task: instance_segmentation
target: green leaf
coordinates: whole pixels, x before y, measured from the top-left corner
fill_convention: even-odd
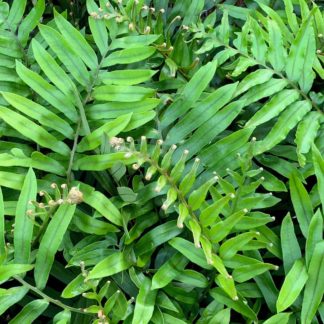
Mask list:
[[[296,132],[295,142],[297,145],[297,152],[299,163],[303,168],[306,163],[306,159],[304,156],[304,154],[308,153],[317,135],[318,130],[320,126],[319,120],[321,116],[318,112],[312,111],[306,115],[298,125]]]
[[[84,292],[90,289],[91,289],[90,285],[85,283],[84,280],[85,279],[82,274],[80,274],[72,280],[64,289],[61,294],[62,297],[65,298],[72,298],[82,294]]]
[[[273,264],[257,262],[259,263],[257,263],[249,265],[246,265],[241,267],[235,268],[232,274],[235,281],[240,282],[244,282],[257,276],[269,270],[276,270],[279,268]]]
[[[42,299],[36,299],[27,304],[13,319],[9,321],[10,324],[31,323],[39,317],[46,309],[49,305],[49,301]]]
[[[158,246],[170,240],[174,237],[178,235],[183,231],[176,226],[176,221],[170,221],[156,227],[144,235],[136,244],[134,250],[135,254],[139,256],[152,251]]]
[[[183,270],[188,263],[189,262],[187,258],[185,258],[182,254],[178,253],[176,253],[167,261],[161,266],[159,268],[152,278],[152,285],[151,290],[157,289],[161,289],[167,285],[178,276],[180,275],[180,271]]]
[[[69,118],[69,119],[74,122],[78,119],[77,114],[73,104],[70,99],[53,86],[46,81],[40,76],[36,73],[31,70],[27,69],[24,65],[17,61],[16,64],[16,69],[17,73],[22,80],[38,94],[45,100],[59,111]]]
[[[135,85],[145,82],[151,79],[157,72],[158,71],[143,69],[138,69],[130,70],[132,69],[120,70],[108,72],[101,73],[99,76],[100,80],[105,84],[110,85],[110,84],[126,86]]]
[[[307,101],[297,101],[287,107],[283,113],[282,112],[277,121],[270,131],[262,141],[256,143],[255,152],[256,155],[260,154],[271,149],[285,139],[289,133],[298,123],[312,108],[311,104]]]
[[[123,223],[121,214],[117,208],[104,194],[85,184],[81,183],[79,187],[83,194],[84,202],[93,208],[97,211],[104,217],[114,224],[121,226]]]
[[[73,138],[74,131],[68,123],[49,110],[42,106],[22,96],[15,94],[6,92],[2,92],[2,96],[3,96],[5,100],[18,110],[24,114],[32,118],[37,121],[42,125],[49,127],[59,132],[65,136],[70,139]]]
[[[74,96],[77,90],[74,84],[70,78],[51,55],[50,55],[36,39],[32,39],[32,45],[33,53],[36,60],[39,65],[51,82],[61,91],[68,96],[71,102],[74,102]],[[71,114],[76,112],[71,110]]]
[[[212,117],[198,128],[188,139],[183,145],[190,151],[189,156],[196,154],[204,147],[208,145],[212,141],[216,138],[216,136],[226,129],[240,113],[245,104],[245,101],[234,101],[219,111]],[[228,92],[228,95],[231,95],[231,92]],[[175,135],[174,138],[178,138]],[[226,95],[224,99],[226,100]]]
[[[81,85],[86,86],[89,84],[89,74],[83,62],[79,56],[77,56],[71,44],[59,33],[54,29],[46,25],[40,25],[39,29],[42,36],[48,44],[68,70],[73,76]]]
[[[8,264],[4,265],[0,265],[0,282],[4,282],[16,275],[24,273],[33,269],[34,267],[33,265],[25,264]]]
[[[225,259],[229,259],[235,255],[239,250],[243,249],[245,244],[246,244],[250,241],[255,237],[258,235],[254,232],[248,232],[246,233],[240,234],[232,238],[227,240],[221,245],[219,250],[220,256],[221,258]]]
[[[132,117],[132,113],[124,115],[119,117],[112,121],[106,123],[88,135],[82,138],[77,147],[77,152],[82,152],[91,150],[95,149],[102,144],[102,139],[105,134],[110,138],[111,138],[117,135],[125,129],[129,123]]]
[[[148,324],[153,314],[157,290],[151,290],[151,281],[147,278],[145,278],[145,279],[141,286],[140,285],[139,293],[137,296],[135,305],[134,314],[132,322],[132,324]]]
[[[286,87],[288,83],[288,81],[283,79],[275,79],[273,78],[266,82],[256,86],[252,88],[246,93],[241,97],[241,100],[245,100],[245,105],[247,106],[252,103],[264,98],[266,98],[272,95],[277,93]]]
[[[97,264],[95,266],[89,273],[89,274],[86,279],[97,279],[111,276],[115,274],[125,270],[129,268],[132,264],[128,259],[127,254],[126,256],[125,252],[119,252],[117,251],[112,254],[101,261]]]
[[[93,93],[93,97],[97,100],[104,101],[129,102],[134,102],[143,100],[146,98],[151,97],[155,95],[155,90],[150,88],[146,88],[138,86],[131,86],[109,85],[104,86],[96,87]]]
[[[247,211],[243,210],[234,213],[228,216],[222,221],[217,222],[216,224],[211,227],[210,236],[212,240],[213,244],[222,240],[230,233],[232,229],[243,217],[246,213],[246,212]],[[219,210],[218,209],[219,205],[217,205],[216,210],[211,212],[213,217],[216,215],[214,213],[218,214]],[[218,200],[217,202],[223,203]],[[209,221],[211,218],[210,216]],[[216,206],[216,201],[215,204]]]
[[[16,209],[15,218],[14,243],[15,249],[14,254],[16,263],[30,263],[31,246],[33,234],[33,222],[27,214],[27,210],[34,211],[34,206],[28,203],[31,201],[35,201],[37,193],[37,182],[35,174],[31,168],[26,175],[20,195],[18,201]]]
[[[91,155],[82,157],[75,162],[73,169],[76,170],[82,170],[99,171],[106,170],[114,166],[117,162],[121,162],[126,165],[130,165],[137,162],[137,158],[132,156],[133,157],[125,157],[125,152],[117,152],[113,153],[98,155]]]
[[[299,27],[296,15],[294,12],[293,1],[291,0],[283,0],[285,5],[286,16],[287,16],[288,23],[291,29],[296,35],[297,31],[298,33]]]
[[[318,185],[318,191],[322,205],[324,206],[324,159],[317,147],[314,144],[312,147],[312,158],[313,162]]]
[[[316,244],[322,241],[323,239],[323,218],[319,209],[312,218],[310,223],[308,235],[306,242],[305,253],[306,265],[309,266],[309,263],[312,257]]]
[[[288,106],[294,102],[299,98],[299,93],[295,90],[284,90],[277,94],[258,111],[254,114],[252,118],[246,123],[245,127],[255,127],[264,123],[270,120],[275,117],[281,112]]]
[[[276,306],[277,308],[277,312],[279,313],[290,307],[300,294],[308,278],[307,270],[302,259],[297,259],[293,266],[288,273],[280,290]]]
[[[196,248],[194,244],[182,238],[178,237],[172,239],[168,242],[172,247],[178,251],[188,259],[195,264],[205,269],[212,269],[212,266],[207,263],[206,258],[202,249]]]
[[[219,276],[218,274],[215,280],[219,287],[220,286],[226,293],[226,294],[234,300],[238,300],[237,292],[235,286],[234,280],[231,276],[225,275],[220,274]]]
[[[152,98],[148,98],[137,102],[132,102],[131,106],[128,102],[108,102],[100,104],[96,104],[87,106],[87,110],[86,112],[89,119],[96,120],[112,118],[116,118],[122,115],[133,113],[133,116],[138,114],[142,114],[145,116],[160,103],[159,99]]]
[[[5,213],[3,197],[2,190],[0,186],[0,263],[1,265],[6,258],[7,251],[6,251],[5,232]]]
[[[14,0],[12,3],[10,10],[9,17],[8,15],[7,21],[9,25],[12,25],[13,30],[15,30],[18,24],[21,20],[25,11],[27,1],[25,0]]]
[[[144,60],[148,58],[153,55],[156,51],[154,47],[146,46],[139,47],[131,48],[124,49],[119,51],[116,51],[112,53],[104,59],[102,63],[102,67],[106,67],[113,66],[119,64],[129,64],[139,62]]]
[[[302,258],[300,247],[297,239],[295,234],[294,225],[289,213],[287,214],[283,220],[281,226],[281,230],[280,234],[281,238],[281,243],[284,269],[286,274],[289,272],[296,260]]]
[[[95,70],[98,66],[98,62],[96,54],[89,44],[87,42],[80,32],[75,28],[61,15],[54,9],[54,17],[55,23],[62,34],[67,43],[70,45],[73,50],[91,70]]]
[[[161,120],[161,127],[165,128],[186,112],[199,98],[214,76],[217,66],[217,61],[213,61],[201,67],[194,75],[191,79],[186,85],[182,91],[181,94],[168,108]]]
[[[169,132],[166,138],[166,144],[169,145],[179,142],[192,132],[199,127],[204,127],[206,124],[217,112],[221,108],[230,101],[237,86],[237,83],[222,86],[201,101],[190,110]],[[213,124],[215,128],[215,124],[213,123]]]
[[[311,323],[322,300],[324,292],[324,283],[323,279],[324,275],[324,241],[316,244],[308,269],[308,280],[305,287],[302,307],[301,314],[301,319],[302,323],[309,324]]]
[[[299,82],[301,78],[303,78],[304,73],[303,70],[306,69],[305,73],[311,73],[311,70],[308,68],[312,68],[312,64],[314,59],[315,58],[313,54],[314,50],[313,46],[314,40],[314,35],[313,28],[311,22],[311,14],[303,23],[300,28],[290,48],[290,51],[287,59],[286,70],[287,75],[290,80],[295,82]],[[306,63],[310,59],[310,65]]]
[[[263,36],[262,30],[260,26],[256,21],[255,19],[251,18],[250,19],[251,28],[253,31],[251,34],[251,38],[252,42],[251,51],[253,55],[257,60],[257,61],[263,63],[261,64],[265,64],[266,55],[267,51],[267,47],[264,39]]]
[[[36,256],[35,270],[34,274],[36,285],[39,289],[43,289],[45,287],[54,261],[55,255],[61,243],[73,216],[76,208],[76,204],[72,205],[65,203],[59,206],[59,207],[53,216],[41,240],[38,252]]]
[[[259,69],[255,71],[248,74],[239,84],[235,92],[234,97],[236,97],[240,95],[248,90],[253,87],[264,83],[270,80],[273,75],[273,71],[266,69]]]
[[[269,44],[268,57],[269,61],[273,67],[276,71],[281,71],[284,69],[286,60],[287,58],[287,54],[283,44],[282,34],[278,25],[275,20],[268,19],[269,39]]]
[[[256,320],[256,315],[252,309],[241,300],[235,300],[235,301],[229,297],[219,288],[215,288],[211,290],[210,291],[210,295],[216,300],[220,303],[224,304],[228,307],[233,309],[237,312],[249,318],[249,319]]]
[[[118,232],[119,230],[118,228],[113,225],[109,223],[87,215],[78,210],[76,211],[76,215],[77,216],[72,219],[72,223],[80,230],[85,233],[99,235],[106,235],[107,233],[114,232]]]
[[[40,126],[23,116],[7,108],[0,106],[0,117],[8,124],[24,136],[32,140],[36,143],[42,146],[50,149],[60,154],[69,155],[70,151],[69,147],[64,143],[56,139],[53,135],[49,133]]]
[[[1,315],[8,309],[12,306],[19,302],[27,293],[28,292],[28,288],[22,287],[14,287],[12,288],[6,290],[1,288],[0,292],[0,315]]]
[[[126,49],[133,48],[137,48],[141,46],[145,46],[150,45],[160,38],[160,35],[157,35],[149,34],[147,35],[126,36],[119,38],[115,38],[110,45],[110,50],[118,49],[122,48],[123,49],[128,48]]]
[[[53,324],[69,324],[71,320],[71,312],[68,310],[63,310],[55,315],[53,319]]]
[[[300,228],[305,238],[307,238],[309,225],[313,214],[313,210],[312,203],[306,189],[305,188],[296,173],[293,173],[290,177],[289,182],[290,192],[291,198],[297,218]]]
[[[290,321],[289,320],[291,313],[281,313],[271,316],[271,317],[262,323],[266,324],[275,324],[279,323],[282,324],[286,324]]]
[[[44,12],[45,8],[45,0],[37,0],[36,4],[34,6],[28,14],[23,20],[19,26],[18,31],[18,38],[20,42],[24,45],[26,45],[29,36],[31,32],[32,32],[39,22]]]

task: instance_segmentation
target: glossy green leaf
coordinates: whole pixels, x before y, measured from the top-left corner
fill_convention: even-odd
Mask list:
[[[324,159],[317,147],[314,144],[312,147],[312,159],[314,164],[315,174],[317,179],[318,185],[318,191],[322,205],[324,206]]]
[[[213,267],[207,263],[206,258],[202,249],[200,249],[196,248],[194,244],[182,238],[178,237],[172,239],[168,242],[172,247],[178,251],[188,259],[195,264],[205,269],[210,269]]]
[[[16,94],[6,92],[2,92],[2,96],[3,96],[5,100],[18,110],[24,114],[32,118],[37,121],[42,125],[49,127],[56,130],[68,138],[73,138],[74,131],[68,123],[64,120],[53,113],[48,109],[28,99]]]
[[[54,17],[55,23],[62,34],[67,43],[70,45],[73,50],[82,60],[90,69],[94,70],[98,67],[98,62],[97,57],[94,51],[79,31],[75,28],[61,15],[54,9]]]
[[[95,265],[95,266],[90,272],[87,278],[90,279],[94,279],[108,277],[120,272],[129,268],[132,264],[128,259],[127,255],[123,252],[117,252],[116,250],[116,252],[106,258]]]
[[[280,323],[285,324],[289,323],[289,320],[291,313],[281,313],[271,316],[270,318],[263,322],[263,323],[268,324],[275,324]]]
[[[323,239],[323,218],[321,213],[318,209],[315,214],[312,218],[309,227],[308,235],[307,237],[305,249],[305,253],[306,265],[308,266],[314,252],[314,249],[317,243],[321,242]]]
[[[2,190],[0,186],[0,264],[2,264],[6,257],[7,251],[6,251],[5,232],[5,209],[4,204]]]
[[[54,261],[55,255],[61,243],[73,216],[77,205],[70,205],[64,202],[57,210],[53,216],[42,238],[36,258],[35,269],[34,274],[36,285],[39,289],[43,289],[45,287]]]
[[[167,285],[178,276],[181,276],[179,271],[183,270],[189,261],[182,255],[180,253],[176,253],[167,261],[162,265],[154,275],[152,278],[152,284],[151,288],[152,290],[156,289],[160,289],[166,286]]]
[[[30,323],[31,323],[39,317],[46,309],[49,305],[49,301],[42,299],[36,299],[27,304],[9,323],[11,324]]]
[[[80,274],[74,278],[64,289],[61,294],[62,297],[65,298],[72,298],[82,294],[84,292],[91,289],[89,285],[84,282],[84,278],[85,279],[82,275],[83,274]]]
[[[150,45],[156,41],[160,36],[161,35],[157,35],[149,34],[148,35],[144,35],[128,36],[123,37],[114,39],[111,44],[110,47],[111,50],[118,49],[123,48],[121,49],[128,48],[137,48],[137,47]]]
[[[275,117],[289,105],[297,100],[299,96],[298,92],[294,90],[283,90],[272,98],[269,102],[265,105],[246,123],[245,127],[254,127],[266,122],[271,119]]]
[[[277,308],[277,312],[279,313],[283,311],[289,307],[297,298],[301,292],[308,278],[307,270],[302,259],[297,259],[293,266],[288,273],[280,290],[276,306]]]
[[[78,145],[77,150],[78,152],[82,152],[96,149],[102,143],[102,139],[105,134],[110,138],[114,137],[124,130],[131,120],[132,114],[123,115],[119,117],[112,121],[106,123],[88,135],[82,138],[82,139]]]
[[[284,112],[282,112],[277,121],[270,131],[263,140],[257,143],[255,150],[255,154],[260,154],[271,149],[285,139],[289,133],[298,123],[311,109],[311,104],[307,101],[297,101],[286,108]]]
[[[0,265],[0,282],[4,282],[16,275],[24,273],[33,269],[34,267],[33,265],[25,264],[8,264],[4,265]]]
[[[145,82],[149,80],[155,75],[157,71],[152,70],[138,69],[134,70],[128,69],[130,70],[119,70],[115,71],[107,72],[100,74],[100,79],[103,83],[108,85],[111,84],[126,86],[133,85],[137,85],[137,84]]]
[[[314,40],[314,34],[312,25],[310,17],[304,21],[299,30],[291,46],[289,54],[287,59],[286,70],[287,75],[289,79],[297,83],[303,75],[303,70],[307,68],[306,73],[312,73],[309,70],[309,66],[307,63],[309,54],[311,56],[310,61],[314,60],[313,52],[314,52],[313,44]]]
[[[84,64],[79,56],[77,56],[70,42],[58,32],[53,28],[46,25],[40,25],[39,28],[42,36],[56,54],[60,60],[65,66],[68,70],[79,83],[84,86],[88,85],[89,81],[89,74]]]
[[[224,304],[228,307],[233,309],[237,312],[249,318],[249,319],[256,320],[256,315],[252,309],[241,300],[233,300],[229,297],[219,288],[215,288],[210,291],[211,296],[215,299],[220,303]]]
[[[113,223],[117,225],[122,225],[122,218],[120,213],[116,206],[102,193],[87,185],[82,183],[79,187],[83,194],[84,202],[93,208],[97,211],[104,217]]]
[[[34,206],[28,203],[31,201],[35,201],[37,193],[37,183],[35,174],[31,168],[26,175],[22,188],[18,201],[16,209],[15,218],[14,242],[15,250],[15,263],[30,263],[31,246],[33,234],[33,222],[27,215],[27,210],[34,211]]]
[[[306,324],[310,324],[311,323],[322,300],[324,292],[324,282],[322,278],[324,277],[324,241],[316,244],[312,257],[309,264],[308,271],[308,280],[305,287],[301,313],[301,321]]]
[[[297,238],[295,234],[294,225],[292,219],[288,213],[283,220],[281,227],[281,233],[280,233],[282,253],[283,257],[283,263],[286,275],[289,272],[296,260],[302,258],[300,247]]]
[[[278,25],[276,21],[268,19],[269,37],[269,45],[268,58],[271,64],[276,71],[281,71],[284,69],[287,56],[287,54],[283,44],[282,34]]]
[[[298,177],[295,173],[291,175],[289,181],[291,198],[300,228],[305,238],[307,238],[309,224],[313,215],[313,209],[311,201],[309,196],[304,186]]]
[[[45,100],[59,111],[65,115],[71,120],[75,122],[77,118],[75,109],[71,100],[44,79],[33,71],[28,69],[22,64],[20,62],[16,62],[16,69],[17,73],[21,79]]]
[[[69,147],[64,143],[56,139],[53,135],[49,133],[43,128],[32,121],[21,115],[7,108],[0,106],[0,116],[5,122],[18,131],[18,132],[42,146],[50,149],[56,152],[65,155],[69,155],[70,151]]]
[[[157,291],[155,290],[151,290],[151,281],[147,278],[145,278],[145,279],[139,290],[139,294],[137,295],[136,302],[134,310],[134,314],[132,322],[132,324],[148,324],[153,314],[155,302]]]
[[[24,18],[19,26],[18,31],[18,38],[22,44],[26,45],[29,36],[31,32],[32,32],[39,22],[44,12],[45,8],[45,0],[37,0],[36,4],[34,6],[25,18]]]
[[[22,287],[16,287],[10,288],[6,290],[5,289],[1,289],[0,294],[0,315],[1,315],[8,309],[13,305],[14,305],[18,302],[27,294],[28,290],[29,289],[24,287],[20,286]]]
[[[154,47],[146,46],[140,46],[133,48],[129,48],[113,52],[103,60],[102,65],[103,67],[107,67],[112,66],[119,64],[129,64],[139,62],[144,60],[147,59],[152,56],[155,52],[156,51]]]
[[[240,282],[244,282],[257,276],[269,270],[277,270],[278,268],[279,267],[272,264],[266,263],[256,263],[254,264],[248,265],[236,268],[234,270],[232,274],[235,281]]]
[[[93,95],[96,100],[104,101],[127,102],[136,102],[144,99],[150,97],[154,96],[155,92],[155,89],[146,88],[138,86],[131,86],[109,85],[99,87],[95,88]]]
[[[317,112],[311,111],[313,112],[308,113],[299,124],[297,128],[295,142],[297,145],[297,153],[300,166],[305,166],[306,162],[306,158],[305,158],[304,154],[308,153],[317,135],[318,130],[320,126],[319,120],[321,115]]]
[[[202,67],[196,72],[192,78],[187,84],[183,90],[180,97],[177,98],[168,108],[166,112],[161,120],[161,127],[165,128],[190,109],[191,105],[195,103],[199,98],[201,94],[208,85],[215,73],[217,66],[217,61],[209,63]]]
[[[136,244],[134,250],[137,255],[142,255],[149,252],[153,251],[156,247],[168,241],[182,232],[182,229],[179,229],[176,225],[176,221],[170,221],[156,227],[144,235]]]
[[[258,235],[254,232],[249,232],[241,234],[240,234],[224,242],[220,247],[219,252],[221,257],[225,259],[229,259],[235,255],[237,251],[241,250],[244,246],[246,244],[255,237]]]
[[[71,100],[73,102],[76,89],[75,85],[66,73],[60,66],[56,61],[43,47],[36,39],[33,39],[32,44],[33,53],[36,60],[39,65],[46,75],[50,80],[57,88],[68,96]],[[70,113],[73,113],[72,109]]]

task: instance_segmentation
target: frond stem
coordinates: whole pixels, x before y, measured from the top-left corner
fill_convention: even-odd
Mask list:
[[[14,279],[18,281],[24,286],[33,292],[40,296],[44,299],[53,304],[54,304],[59,307],[72,312],[79,313],[92,316],[92,314],[88,313],[81,309],[72,307],[65,304],[60,301],[49,296],[44,293],[37,288],[38,287],[33,286],[20,277],[18,276],[13,276]]]

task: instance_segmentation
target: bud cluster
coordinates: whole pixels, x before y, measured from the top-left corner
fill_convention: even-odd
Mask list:
[[[39,192],[39,196],[43,198],[44,197],[45,202],[29,201],[29,204],[34,206],[36,208],[41,210],[48,211],[53,209],[60,205],[65,203],[70,204],[78,204],[83,202],[83,194],[78,187],[72,187],[68,190],[67,184],[62,184],[60,189],[56,183],[52,183],[50,187],[55,191],[53,198],[48,192],[43,190]],[[33,209],[28,209],[25,213],[29,216],[37,215]]]

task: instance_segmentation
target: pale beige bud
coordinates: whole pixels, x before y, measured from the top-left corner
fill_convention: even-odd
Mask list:
[[[69,192],[67,198],[72,201],[70,202],[74,204],[78,204],[82,202],[83,202],[83,193],[76,187],[72,187]]]

